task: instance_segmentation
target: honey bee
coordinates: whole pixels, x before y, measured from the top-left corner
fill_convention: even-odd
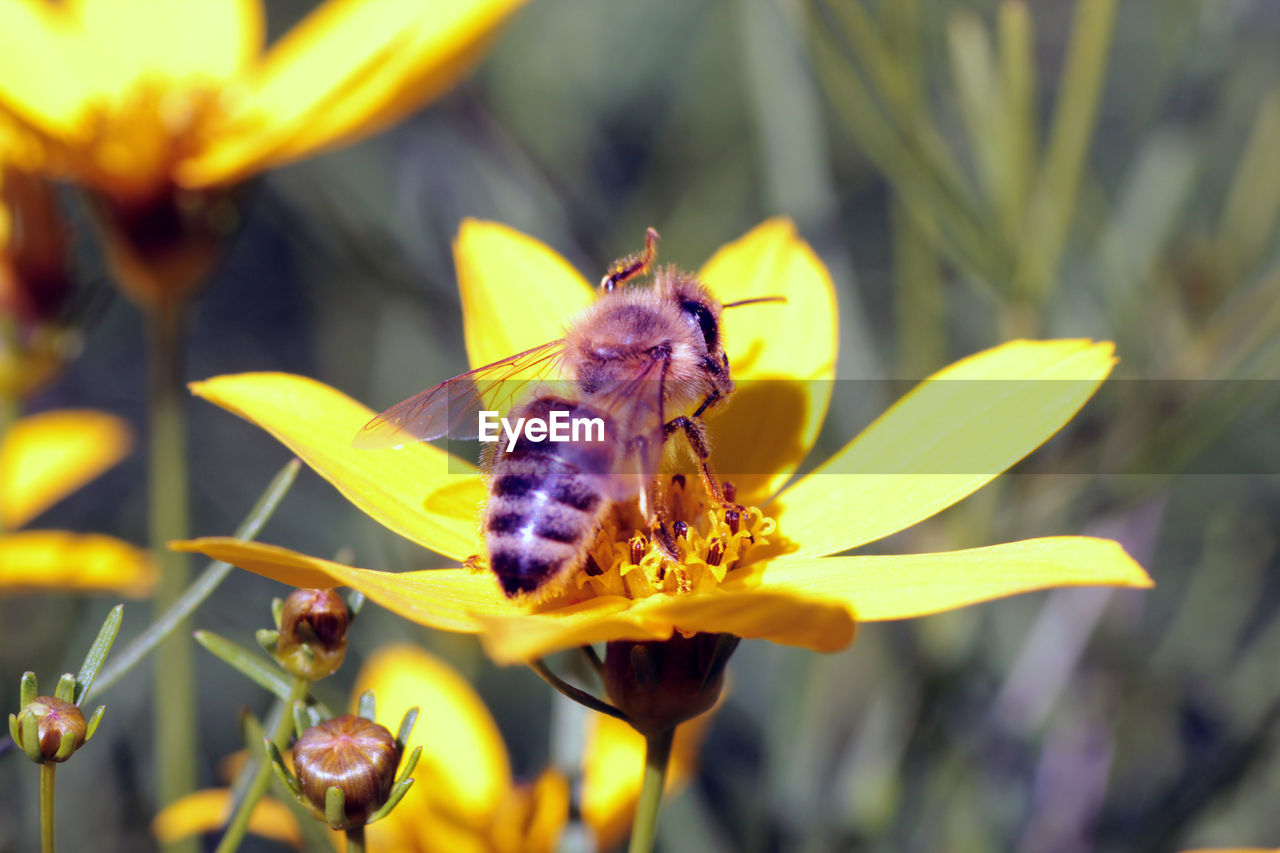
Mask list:
[[[596,300],[567,323],[565,336],[450,379],[394,406],[374,418],[355,436],[356,447],[385,447],[444,437],[493,440],[497,426],[486,407],[505,397],[513,401],[514,429],[509,418],[501,418],[504,433],[488,455],[488,499],[483,519],[489,565],[508,598],[553,592],[589,560],[588,551],[604,515],[615,502],[636,500],[655,541],[674,558],[676,543],[651,492],[667,441],[682,433],[698,465],[704,486],[713,500],[724,501],[723,492],[708,463],[710,452],[702,415],[728,399],[735,389],[721,331],[722,311],[727,307],[782,298],[766,297],[722,305],[699,280],[670,266],[656,270],[650,287],[623,284],[647,274],[655,262],[658,233],[648,228],[644,251],[613,263],[601,281]]]

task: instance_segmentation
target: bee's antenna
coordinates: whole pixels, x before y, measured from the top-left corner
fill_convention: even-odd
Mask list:
[[[632,278],[646,274],[650,269],[657,256],[657,243],[660,237],[657,231],[651,227],[646,230],[644,251],[639,254],[631,255],[613,263],[606,274],[602,279],[600,285],[601,290],[608,292],[613,291],[617,285],[621,284]]]
[[[773,302],[786,303],[786,297],[782,296],[769,296],[765,297],[761,297],[746,299],[724,304],[720,307],[725,308],[736,307],[753,304]]]

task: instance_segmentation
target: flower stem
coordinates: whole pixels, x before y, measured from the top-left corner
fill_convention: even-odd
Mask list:
[[[366,849],[364,825],[351,828],[346,831],[347,841],[347,853],[365,853]]]
[[[150,339],[149,392],[150,451],[148,476],[150,545],[160,572],[153,611],[158,619],[175,604],[187,585],[189,570],[187,556],[167,549],[168,540],[186,538],[188,526],[188,493],[182,359],[182,330],[184,310],[176,300],[156,308],[148,314]],[[186,625],[182,623],[157,649],[153,709],[156,718],[155,755],[158,788],[163,806],[194,790],[196,745],[193,658]],[[167,846],[170,851],[195,851],[194,839],[189,839]]]
[[[587,692],[569,684],[554,674],[542,659],[536,659],[528,664],[541,678],[559,692],[574,701],[591,709],[628,722],[626,714],[617,708]]]
[[[642,787],[636,810],[628,853],[649,853],[653,848],[674,734],[674,728],[646,736],[646,757]]]
[[[54,814],[55,810],[55,793],[56,763],[42,763],[40,767],[40,811],[41,833],[41,853],[54,853],[55,847],[55,842],[54,838],[55,826]]]
[[[215,853],[230,853],[238,848],[247,830],[252,812],[267,790],[272,774],[271,764],[265,755],[259,754],[252,778],[239,802]],[[293,702],[305,700],[311,685],[310,680],[293,677],[289,698],[276,706],[280,713],[271,736],[272,742],[282,750],[286,748],[293,725]]]

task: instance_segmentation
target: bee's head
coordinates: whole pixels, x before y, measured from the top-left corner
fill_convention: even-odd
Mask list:
[[[722,305],[707,288],[694,278],[676,274],[668,282],[670,298],[690,332],[691,349],[694,356],[693,363],[685,366],[689,372],[695,372],[708,387],[707,392],[716,391],[720,399],[726,398],[734,390],[722,332]]]

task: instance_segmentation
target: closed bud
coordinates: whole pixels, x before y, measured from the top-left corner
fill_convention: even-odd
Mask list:
[[[401,748],[392,734],[384,727],[362,717],[351,715],[343,715],[320,723],[304,731],[293,748],[294,770],[302,796],[318,814],[325,815],[329,788],[336,787],[343,793],[344,805],[341,825],[334,825],[334,815],[329,816],[330,825],[337,830],[363,825],[388,800],[395,782],[396,769],[401,757]]]
[[[71,337],[60,326],[72,288],[69,229],[61,214],[52,187],[41,178],[4,161],[4,153],[0,151],[0,394],[7,396],[27,396],[51,378],[70,348]]]
[[[166,313],[189,298],[203,281],[218,257],[224,240],[234,228],[237,214],[229,192],[213,190],[186,190],[171,186],[162,186],[142,195],[122,196],[96,195],[94,207],[110,263],[120,288],[136,303],[149,311]]]
[[[707,711],[716,703],[722,689],[725,667],[739,640],[734,635],[698,633],[688,637],[677,634],[664,641],[614,641],[607,644],[603,677],[604,685],[612,703],[625,714],[633,727],[646,736],[673,730],[678,724]]]
[[[25,706],[17,716],[15,737],[20,747],[30,736],[29,732],[34,725],[38,748],[39,759],[46,763],[59,763],[67,760],[86,740],[87,723],[79,707],[69,702],[50,696],[39,696]],[[63,748],[63,740],[69,736],[68,746]]]
[[[350,622],[350,612],[345,601],[332,589],[296,589],[287,597],[280,612],[279,636],[275,654],[281,665],[294,674],[313,681],[328,676],[337,670],[343,661],[347,644],[347,633]]]

